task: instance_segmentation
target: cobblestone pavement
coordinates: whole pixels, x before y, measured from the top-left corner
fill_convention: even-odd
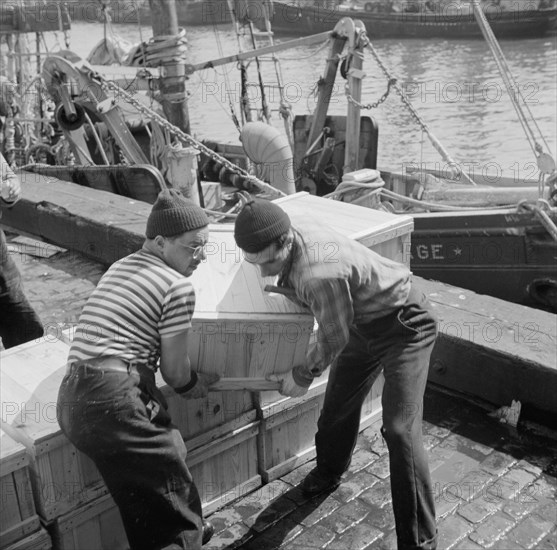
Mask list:
[[[557,441],[508,427],[489,417],[484,409],[429,389],[426,395],[424,432],[433,480],[438,521],[440,549],[516,549],[520,548],[553,549],[557,548]],[[239,548],[246,550],[304,550],[314,548],[337,550],[396,549],[390,490],[387,448],[376,432],[368,429],[361,433],[351,466],[341,486],[331,494],[306,501],[296,486],[314,465],[313,461],[210,516],[218,532],[208,546],[211,550]]]
[[[440,549],[557,549],[557,440],[519,425],[518,430],[497,422],[481,407],[431,389],[426,393],[424,432],[433,479],[438,520]],[[317,548],[340,550],[390,549],[396,547],[389,481],[388,454],[382,438],[369,429],[361,433],[350,469],[340,487],[332,493],[307,501],[296,487],[313,465],[313,460],[209,516],[216,528],[216,534],[205,548],[213,550],[240,548],[247,550],[303,550]],[[104,271],[103,266],[64,251],[48,258],[16,253],[15,257],[21,269],[27,294],[49,330],[71,326],[75,322],[88,295]]]

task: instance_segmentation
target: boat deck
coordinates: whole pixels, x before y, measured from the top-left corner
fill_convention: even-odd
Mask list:
[[[430,387],[426,395],[424,433],[432,472],[439,525],[440,549],[511,548],[557,549],[557,439],[552,432],[535,429],[533,425],[520,423],[517,429],[497,421],[481,403],[473,403]],[[390,493],[387,449],[375,430],[366,430],[361,433],[351,466],[342,485],[334,493],[307,501],[295,486],[313,466],[313,461],[225,506],[210,516],[217,533],[205,548],[214,550],[240,548],[253,550],[326,548],[334,550],[395,549],[396,545]],[[59,252],[49,245],[19,237],[9,244],[21,252],[14,255],[22,273],[28,297],[39,312],[49,332],[73,326],[90,292],[104,271],[104,267],[73,252]]]

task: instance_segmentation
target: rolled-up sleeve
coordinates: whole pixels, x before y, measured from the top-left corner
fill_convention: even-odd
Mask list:
[[[316,279],[306,284],[303,293],[302,299],[308,305],[316,319],[318,324],[315,343],[310,349],[306,357],[306,362],[303,368],[297,368],[294,373],[297,384],[308,386],[312,379],[318,376],[338,357],[349,341],[349,333],[354,317],[353,303],[348,281],[344,279],[334,279]]]

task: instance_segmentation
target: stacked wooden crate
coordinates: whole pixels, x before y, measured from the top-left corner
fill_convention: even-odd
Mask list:
[[[29,460],[25,447],[8,436],[4,431],[0,429],[0,493],[1,497],[0,510],[0,550],[14,550],[18,548],[51,549],[51,541],[47,532],[41,528],[40,521],[34,504],[29,467]]]
[[[98,548],[127,548],[127,541],[116,506],[110,497],[99,473],[93,463],[70,443],[61,431],[56,418],[58,390],[65,372],[69,347],[66,334],[62,339],[51,336],[0,353],[1,376],[2,428],[23,447],[28,461],[32,490],[31,495],[41,520],[52,538],[53,548],[62,550],[98,546],[74,545],[68,540],[97,540],[103,533],[110,532],[112,545]],[[40,537],[35,539],[36,548],[42,548]]]

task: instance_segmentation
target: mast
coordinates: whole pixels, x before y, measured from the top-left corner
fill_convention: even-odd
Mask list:
[[[168,120],[186,133],[190,133],[190,124],[185,85],[186,76],[185,71],[185,63],[178,62],[161,66],[161,89],[163,109]],[[154,39],[179,35],[179,30],[175,0],[149,0],[152,15],[151,19]]]

